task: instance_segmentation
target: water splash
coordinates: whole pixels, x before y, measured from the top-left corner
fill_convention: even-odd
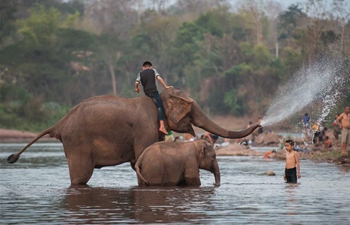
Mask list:
[[[317,118],[313,118],[313,120],[322,121],[329,113],[332,108],[339,99],[342,87],[348,79],[348,75],[344,75],[344,70],[345,66],[344,60],[337,58],[323,58],[308,67],[297,72],[289,82],[281,89],[281,93],[276,97],[266,114],[261,123],[262,126],[268,126],[276,124],[286,119],[305,108],[307,106],[311,105],[313,111],[318,112]]]

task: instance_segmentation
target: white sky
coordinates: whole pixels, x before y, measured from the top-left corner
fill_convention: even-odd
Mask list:
[[[287,9],[290,5],[295,4],[297,4],[299,2],[305,2],[308,0],[273,0],[276,2],[282,3],[281,4],[283,8],[283,9]],[[228,0],[234,4],[234,2],[238,1],[242,1],[240,0]]]
[[[307,0],[274,0],[272,1],[279,2],[282,6],[284,11],[286,9],[291,5],[293,4],[297,4],[299,3],[303,4],[309,1]],[[331,6],[331,5],[333,1],[334,0],[322,0],[323,3],[324,1],[327,5]],[[349,7],[349,11],[350,11],[350,8],[349,3],[350,5],[350,0],[344,0],[344,1]],[[229,0],[230,2],[241,1],[243,0]]]

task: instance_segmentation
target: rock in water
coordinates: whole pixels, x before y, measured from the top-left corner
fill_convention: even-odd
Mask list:
[[[273,176],[277,176],[276,175],[272,170],[268,170],[266,171],[261,175]]]

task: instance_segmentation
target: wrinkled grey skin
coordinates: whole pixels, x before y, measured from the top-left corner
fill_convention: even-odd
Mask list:
[[[158,112],[156,107],[152,99],[146,96],[134,98],[123,98],[110,95],[89,98],[74,107],[56,124],[42,132],[29,143],[19,152],[8,157],[7,161],[10,163],[16,162],[21,154],[31,145],[43,136],[47,134],[54,137],[62,142],[65,154],[68,162],[71,184],[74,185],[83,185],[87,183],[92,175],[94,168],[118,165],[126,162],[130,162],[132,167],[144,149],[152,144],[161,140],[164,136],[158,132],[159,127]],[[168,131],[171,130],[182,133],[190,133],[195,136],[192,124],[202,128],[207,131],[226,138],[241,138],[246,136],[253,132],[260,125],[256,124],[245,130],[239,131],[229,131],[219,126],[209,119],[203,112],[197,102],[190,98],[183,92],[174,88],[169,88],[162,91],[161,96],[165,110],[165,125]]]
[[[183,142],[166,142],[166,141],[155,143],[144,150],[136,162],[135,167],[139,180],[139,185],[168,186],[182,185],[191,186],[199,186],[201,185],[199,173],[199,169],[204,169],[213,173],[215,178],[215,185],[220,186],[220,172],[216,157],[215,151],[210,143],[205,140],[195,140],[197,141]]]

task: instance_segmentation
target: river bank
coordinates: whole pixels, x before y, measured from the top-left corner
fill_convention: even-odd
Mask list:
[[[15,130],[5,129],[0,128],[0,143],[4,143],[21,142],[28,142],[30,141],[37,136],[37,133],[30,132],[26,131]],[[46,135],[39,140],[41,141],[46,141],[44,142],[51,141],[55,141],[55,139],[53,138],[51,138],[47,135]]]
[[[251,156],[264,158],[267,160],[285,160],[286,156],[286,150],[279,150],[277,145],[264,146],[264,148],[270,149],[264,152],[255,150],[250,148],[249,146],[241,145],[238,143],[232,143],[227,146],[216,148],[216,152],[217,156]],[[313,146],[313,147],[306,149],[303,151],[298,153],[300,160],[310,160],[314,162],[325,162],[339,164],[346,164],[350,166],[350,159],[349,155],[347,156],[342,156],[341,151],[338,147],[327,149],[322,148]]]

